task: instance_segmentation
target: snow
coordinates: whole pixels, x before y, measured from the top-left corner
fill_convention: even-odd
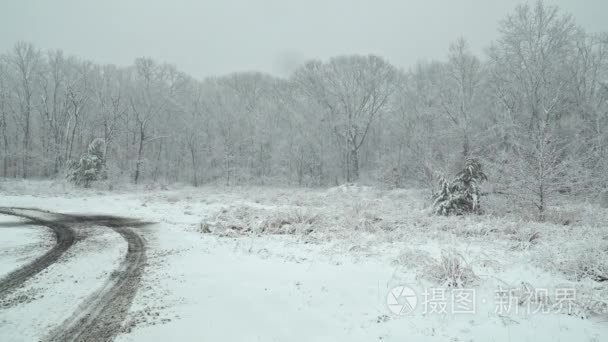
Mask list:
[[[345,336],[358,336],[366,324],[370,324],[374,314],[380,311],[377,280],[390,276],[390,269],[376,269],[373,264],[368,266],[354,265],[339,266],[307,260],[292,261],[286,256],[275,256],[275,249],[265,244],[256,246],[252,240],[244,249],[230,243],[221,244],[208,251],[192,250],[172,259],[167,268],[178,270],[178,281],[167,281],[162,285],[185,298],[185,302],[174,309],[180,318],[174,324],[154,326],[150,328],[136,330],[130,335],[123,336],[119,341],[165,340],[171,338],[189,341],[204,339],[239,341],[275,341],[293,340],[295,336],[304,341],[332,341],[337,337],[336,333]],[[362,318],[370,323],[361,323],[357,320],[343,319],[350,316]],[[370,277],[362,281],[361,274],[365,274]],[[205,245],[210,242],[205,239],[200,242]]]
[[[78,242],[61,257],[60,261],[51,265],[45,270],[27,281],[24,287],[14,294],[8,296],[9,308],[0,311],[0,335],[4,341],[35,341],[40,340],[51,330],[60,324],[78,309],[79,305],[85,300],[96,290],[101,288],[119,263],[121,257],[126,251],[126,244],[116,232],[100,227],[93,227],[88,230],[89,237]]]
[[[507,314],[502,316],[496,313],[495,292],[498,287],[520,288],[522,283],[551,291],[561,287],[574,287],[583,295],[601,301],[608,300],[606,285],[586,278],[575,281],[561,264],[547,262],[548,258],[572,258],[579,245],[600,246],[606,233],[604,227],[608,213],[585,204],[576,204],[571,211],[589,214],[572,218],[571,226],[515,220],[507,215],[491,215],[467,217],[438,217],[430,216],[421,190],[386,191],[362,187],[341,187],[325,190],[258,188],[174,188],[167,190],[122,189],[112,192],[96,190],[77,190],[62,184],[31,182],[4,185],[0,206],[36,207],[65,213],[99,213],[128,216],[156,222],[140,230],[146,240],[148,261],[142,283],[117,341],[215,340],[230,341],[579,341],[602,341],[608,339],[608,325],[605,314],[580,317],[581,311],[569,316],[565,313]],[[117,234],[99,227],[63,260],[27,283],[25,290],[38,287],[45,297],[1,311],[0,317],[0,340],[32,341],[78,308],[78,304],[102,284],[125,251],[125,245]],[[423,314],[419,308],[411,315],[397,316],[388,311],[386,296],[394,286],[406,285],[415,289],[420,296],[425,289],[442,287],[426,277],[440,259],[441,250],[458,250],[480,279],[469,287],[476,290],[477,306],[474,314]],[[260,228],[281,215],[293,215],[295,209],[314,219],[311,224],[314,232],[278,235],[261,233]],[[5,228],[12,242],[2,239],[2,246],[26,245],[42,239],[17,230],[38,231],[28,226]],[[541,231],[539,245],[522,245],[516,237]],[[251,228],[252,232],[221,234],[220,228],[229,226],[230,222]],[[18,267],[2,257],[0,269]],[[201,224],[208,224],[215,233],[205,234],[200,231]],[[98,239],[104,248],[88,248]],[[70,273],[73,279],[57,280]],[[299,229],[309,224],[293,223]],[[454,289],[446,289],[448,297]]]
[[[0,245],[0,278],[4,277],[5,275],[35,259],[38,255],[42,254],[52,246],[44,242],[50,239],[51,232],[46,230],[42,227],[37,227],[28,225],[26,226],[20,225],[25,221],[11,216],[0,215],[0,230],[1,234]]]

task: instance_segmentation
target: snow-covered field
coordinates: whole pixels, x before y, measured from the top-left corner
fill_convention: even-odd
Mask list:
[[[42,253],[50,247],[49,245],[52,238],[47,231],[36,226],[13,226],[15,219],[11,217],[0,215],[1,238],[0,241],[0,277],[2,277],[11,271],[20,267],[29,261],[35,259],[37,255]]]
[[[61,213],[118,215],[153,222],[135,229],[145,239],[147,257],[142,280],[116,341],[464,341],[608,341],[608,282],[601,277],[608,276],[608,211],[586,202],[553,209],[545,223],[522,220],[491,202],[486,216],[438,217],[430,215],[424,190],[383,190],[359,186],[343,186],[329,189],[231,188],[214,187],[126,188],[110,191],[75,189],[61,182],[0,182],[0,207],[32,207]],[[118,233],[100,226],[79,229],[77,241],[60,259],[5,298],[0,309],[0,341],[30,341],[42,339],[75,312],[86,298],[97,292],[114,273],[127,246]],[[0,215],[0,278],[52,247],[52,235],[43,227],[16,224],[23,220]],[[417,296],[408,298],[399,286],[410,288]],[[407,302],[416,306],[411,311],[401,306]]]

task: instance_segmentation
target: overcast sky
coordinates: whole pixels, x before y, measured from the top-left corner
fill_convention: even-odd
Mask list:
[[[513,10],[520,0],[97,0],[0,0],[0,51],[5,52],[21,39],[42,48],[59,48],[71,54],[100,63],[128,65],[137,57],[145,56],[170,63],[198,78],[237,71],[254,70],[283,74],[294,64],[309,58],[325,58],[341,54],[375,54],[383,56],[396,65],[407,68],[420,60],[442,59],[446,55],[449,43],[463,35],[476,52],[481,52],[497,35],[497,22]],[[608,0],[551,0],[547,3],[556,5],[577,17],[577,22],[590,32],[608,31]]]

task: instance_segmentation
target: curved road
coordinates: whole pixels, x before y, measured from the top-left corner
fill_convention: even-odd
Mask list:
[[[145,247],[145,241],[133,228],[148,224],[148,223],[126,218],[111,216],[97,216],[57,214],[37,209],[27,208],[0,208],[0,214],[12,215],[28,219],[31,223],[49,227],[55,232],[57,243],[53,248],[39,258],[17,270],[12,272],[0,280],[0,298],[21,285],[27,280],[58,260],[61,255],[74,244],[74,226],[89,226],[93,225],[109,227],[121,235],[128,245],[127,252],[119,267],[100,289],[89,296],[70,317],[59,326],[48,334],[45,340],[50,342],[61,341],[84,341],[93,342],[112,341],[121,328],[141,281],[146,260]],[[33,211],[55,216],[56,220],[46,219],[22,213],[22,211]]]
[[[28,264],[8,274],[0,280],[0,298],[4,296],[23,284],[27,280],[40,272],[58,260],[60,256],[72,246],[74,242],[74,231],[68,226],[59,222],[48,221],[26,214],[13,211],[13,208],[0,208],[0,214],[15,216],[28,219],[31,223],[48,227],[54,231],[56,240],[56,245],[44,254]]]

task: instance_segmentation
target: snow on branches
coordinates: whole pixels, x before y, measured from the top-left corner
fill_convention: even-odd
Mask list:
[[[439,177],[439,181],[440,189],[433,196],[433,210],[436,215],[460,215],[472,213],[481,213],[480,202],[480,184],[488,179],[483,171],[481,164],[477,159],[472,158],[466,160],[464,169],[457,173],[453,180],[449,182],[442,176]]]
[[[68,164],[68,170],[67,179],[74,184],[88,188],[93,181],[106,179],[107,175],[105,167],[105,143],[103,139],[94,139],[89,145],[87,151],[82,155],[78,161],[72,159]]]

